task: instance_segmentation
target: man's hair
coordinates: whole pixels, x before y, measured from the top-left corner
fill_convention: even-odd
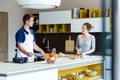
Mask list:
[[[33,18],[35,17],[31,14],[25,14],[23,17],[23,23],[25,24],[27,20],[30,20],[31,16]]]

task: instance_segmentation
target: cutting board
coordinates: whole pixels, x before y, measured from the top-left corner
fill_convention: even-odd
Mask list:
[[[73,52],[74,50],[74,40],[71,40],[71,36],[69,36],[69,40],[66,40],[65,43],[65,51],[69,52]]]

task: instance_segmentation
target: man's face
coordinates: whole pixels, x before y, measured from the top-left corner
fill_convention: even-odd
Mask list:
[[[26,23],[29,27],[33,27],[34,22],[34,18],[31,17],[30,20],[26,21]]]

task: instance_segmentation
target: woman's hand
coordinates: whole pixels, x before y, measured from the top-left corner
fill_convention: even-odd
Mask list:
[[[80,54],[79,50],[78,52],[77,50],[76,54]]]
[[[86,55],[86,53],[81,53],[81,55]]]
[[[77,48],[76,46],[76,54],[81,54],[81,48]]]

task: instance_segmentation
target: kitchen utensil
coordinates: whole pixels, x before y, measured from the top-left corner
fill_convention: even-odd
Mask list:
[[[65,51],[69,52],[73,52],[74,50],[74,40],[71,40],[71,36],[69,36],[69,40],[66,40],[65,43]]]

